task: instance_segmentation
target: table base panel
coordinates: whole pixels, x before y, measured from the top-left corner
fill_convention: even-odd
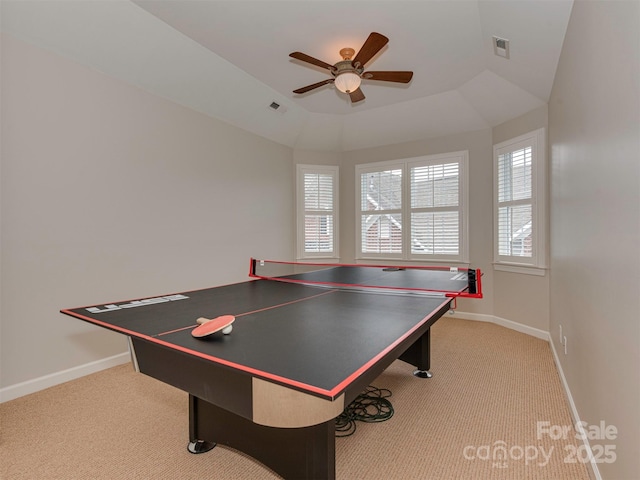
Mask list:
[[[228,446],[244,452],[285,478],[295,479],[306,478],[334,480],[335,476],[335,424],[333,420],[312,426],[300,428],[279,428],[262,426],[192,395],[189,398],[190,441],[202,440]]]

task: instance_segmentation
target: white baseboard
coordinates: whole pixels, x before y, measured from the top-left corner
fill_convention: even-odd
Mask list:
[[[0,403],[15,399],[54,386],[109,368],[126,363],[130,361],[130,356],[128,352],[120,354],[51,374],[0,389]]]
[[[550,336],[549,332],[525,325],[492,315],[472,313],[466,312],[454,311],[454,314],[449,316],[461,319],[487,322],[496,324],[506,328],[530,335],[540,339],[548,341],[550,340]]]
[[[555,364],[561,380],[570,408],[570,410],[574,426],[581,425],[581,421],[574,401],[565,376],[553,341],[549,341],[553,355]],[[602,477],[599,471],[596,460],[591,453],[589,463],[590,469],[587,469],[590,477],[593,480],[602,480]],[[585,444],[587,452],[592,452],[587,435],[581,435],[584,444]]]

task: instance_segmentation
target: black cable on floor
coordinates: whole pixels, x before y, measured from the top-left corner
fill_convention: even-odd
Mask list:
[[[392,417],[394,412],[392,404],[388,399],[392,394],[390,390],[386,389],[380,389],[373,386],[368,386],[366,390],[355,398],[336,419],[336,437],[343,437],[352,435],[356,429],[356,421],[369,423],[385,421]]]

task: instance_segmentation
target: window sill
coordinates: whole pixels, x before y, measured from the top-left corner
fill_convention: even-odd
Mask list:
[[[540,267],[525,265],[513,264],[497,263],[493,263],[494,271],[498,271],[521,274],[537,276],[546,276],[547,267]]]
[[[356,263],[363,264],[371,264],[377,262],[394,262],[394,264],[399,266],[406,265],[410,266],[413,265],[423,265],[434,266],[441,265],[444,267],[457,266],[463,268],[468,268],[471,262],[451,259],[414,259],[416,258],[405,259],[394,257],[386,257],[382,256],[378,257],[356,257]]]
[[[334,255],[329,255],[325,256],[319,255],[317,256],[313,256],[297,257],[296,261],[301,262],[308,262],[312,263],[320,260],[325,261],[330,261],[339,262],[340,258]]]

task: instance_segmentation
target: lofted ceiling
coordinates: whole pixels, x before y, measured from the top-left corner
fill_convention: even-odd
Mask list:
[[[347,151],[483,129],[500,124],[547,103],[550,94],[573,0],[403,0],[366,1],[298,0],[294,1],[248,0],[50,0],[46,1],[2,0],[2,30],[25,41],[53,51],[156,94],[290,147],[322,151]],[[290,52],[299,51],[333,65],[341,59],[338,51],[346,46],[358,50],[372,30],[387,36],[390,41],[367,65],[367,70],[410,70],[415,73],[409,85],[364,80],[361,87],[367,99],[352,105],[348,96],[327,85],[300,96],[292,90],[330,78],[327,70],[288,57]],[[492,36],[509,39],[510,59],[494,55]],[[281,106],[276,110],[269,107],[273,101]]]

